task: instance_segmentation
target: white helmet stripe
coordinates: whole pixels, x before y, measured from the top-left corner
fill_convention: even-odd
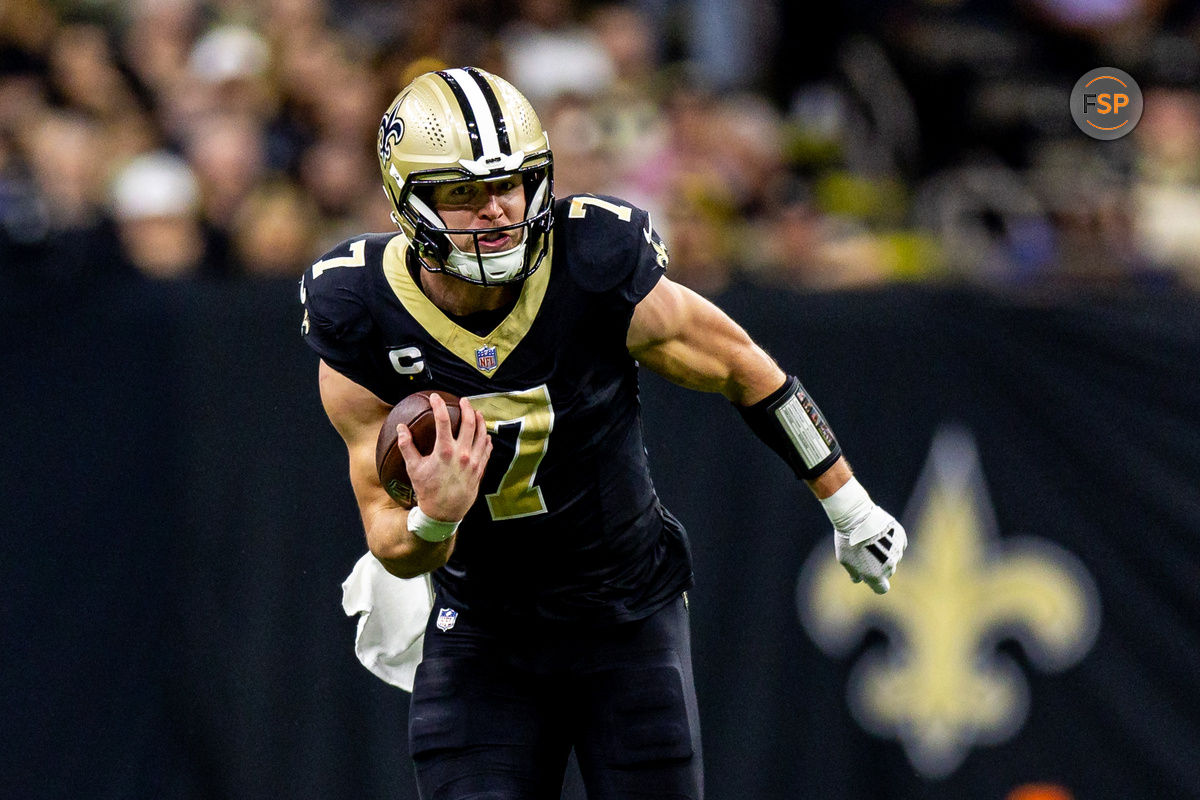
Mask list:
[[[503,155],[500,146],[496,125],[487,101],[483,93],[470,75],[462,67],[445,71],[447,75],[453,78],[470,105],[469,111],[473,114],[482,145],[482,161]]]

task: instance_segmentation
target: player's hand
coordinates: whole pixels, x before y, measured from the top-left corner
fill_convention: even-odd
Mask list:
[[[849,482],[822,503],[834,526],[834,540],[836,556],[854,582],[865,582],[875,593],[882,594],[890,589],[889,579],[894,573],[907,545],[906,530],[891,514],[874,503],[855,478],[851,478]]]
[[[889,579],[894,573],[907,545],[907,536],[904,528],[891,514],[876,505],[862,522],[846,531],[834,528],[835,552],[839,561],[847,571],[854,582],[864,581],[877,594],[885,593],[890,589]]]
[[[461,420],[457,436],[453,435],[445,401],[437,393],[430,396],[430,405],[434,416],[436,435],[434,447],[428,456],[422,456],[414,444],[408,428],[403,424],[398,425],[397,445],[404,458],[406,468],[421,510],[429,517],[439,521],[455,522],[462,519],[475,501],[481,480],[492,450],[492,444],[482,414],[472,408],[468,399],[464,397],[460,401]]]

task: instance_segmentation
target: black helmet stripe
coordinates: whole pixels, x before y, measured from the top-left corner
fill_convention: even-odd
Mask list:
[[[501,112],[498,99],[494,91],[480,70],[474,67],[468,67],[465,71],[472,77],[481,90],[487,103],[491,115],[495,123],[500,149],[503,153],[511,155],[512,151],[508,134],[506,121]]]
[[[440,71],[436,73],[445,80],[456,98],[463,113],[471,142],[473,158],[477,160],[483,156],[483,148],[474,110],[463,89],[457,80],[446,71]]]

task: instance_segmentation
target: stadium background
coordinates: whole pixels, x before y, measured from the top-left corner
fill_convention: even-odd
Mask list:
[[[815,10],[788,3],[342,2],[53,2],[8,0],[0,14],[0,424],[8,447],[0,506],[5,743],[0,796],[27,798],[414,797],[405,750],[406,695],[381,683],[355,662],[338,585],[363,548],[337,438],[320,413],[312,357],[299,339],[295,280],[306,263],[344,235],[389,228],[372,158],[378,114],[409,74],[439,63],[477,63],[512,78],[535,101],[556,147],[558,192],[606,191],[651,208],[671,248],[673,277],[716,299],[816,392],[877,500],[904,512],[913,547],[884,607],[822,579],[833,565],[820,512],[720,401],[644,380],[647,433],[659,493],[692,531],[698,581],[692,604],[710,798],[1200,798],[1196,569],[1200,564],[1200,334],[1195,288],[1200,271],[1200,12],[1184,2],[857,2]],[[1079,74],[1106,64],[1130,71],[1146,94],[1146,115],[1128,138],[1095,143],[1072,126],[1065,99]],[[899,681],[893,705],[870,693],[873,679]]]

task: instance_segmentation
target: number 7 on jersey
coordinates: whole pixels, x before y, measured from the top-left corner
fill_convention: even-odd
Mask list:
[[[554,414],[547,386],[543,385],[525,391],[473,396],[469,397],[472,406],[482,414],[491,433],[499,437],[515,437],[514,454],[495,492],[485,495],[492,520],[505,520],[545,513],[547,509],[540,486],[535,485],[538,468],[548,449],[549,437],[553,428]]]

